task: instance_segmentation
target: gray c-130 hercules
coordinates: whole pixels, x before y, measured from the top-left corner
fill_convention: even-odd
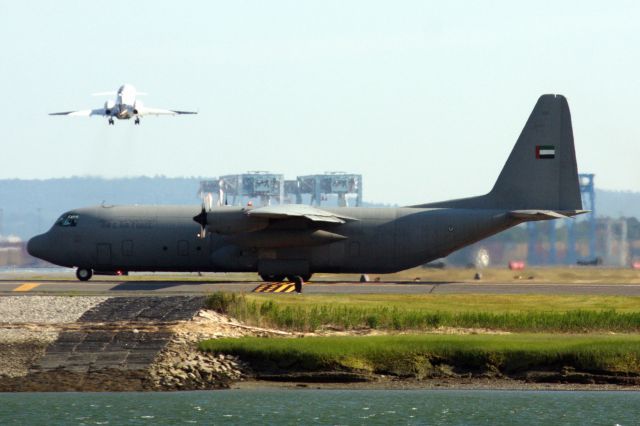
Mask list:
[[[195,206],[100,206],[76,209],[62,215],[49,231],[31,239],[27,245],[30,254],[58,265],[77,268],[76,275],[81,280],[89,280],[93,274],[112,274],[133,271],[179,271],[258,272],[265,281],[280,281],[287,277],[298,285],[315,273],[390,273],[416,266],[443,257],[456,250],[524,222],[571,217],[583,213],[577,171],[570,112],[566,99],[560,95],[543,95],[539,99],[492,190],[486,195],[398,208],[319,208],[303,205],[282,205],[251,208],[224,206],[208,210]]]

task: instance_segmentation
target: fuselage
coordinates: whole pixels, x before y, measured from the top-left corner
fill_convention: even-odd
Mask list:
[[[313,231],[313,223],[293,221],[284,227],[273,226],[269,230],[227,235],[210,233],[204,238],[199,237],[200,227],[193,219],[200,211],[199,206],[99,206],[77,209],[64,214],[49,231],[30,240],[27,248],[31,254],[55,264],[68,267],[88,268],[100,271],[194,271],[247,272],[304,266],[309,272],[378,273],[389,273],[416,266],[447,255],[453,251],[519,223],[502,210],[402,208],[335,208],[326,210],[357,219],[328,229],[329,235],[339,234],[342,238],[331,242],[306,245],[300,243],[293,247],[265,246],[258,241],[275,241],[297,235],[306,230]],[[260,232],[269,232],[264,237],[260,239]]]
[[[111,115],[119,119],[129,119],[133,117],[137,114],[136,105],[136,100],[137,92],[134,86],[128,84],[124,84],[118,89],[114,106],[111,110]]]

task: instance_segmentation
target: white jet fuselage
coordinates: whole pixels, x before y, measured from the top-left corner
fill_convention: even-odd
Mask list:
[[[134,86],[126,84],[119,88],[114,106],[107,114],[115,117],[119,119],[129,119],[138,114],[136,96],[137,92]],[[105,109],[109,110],[107,106]],[[108,107],[109,102],[107,102]]]

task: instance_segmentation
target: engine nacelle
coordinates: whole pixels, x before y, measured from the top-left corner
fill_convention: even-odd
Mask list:
[[[207,231],[221,234],[233,234],[238,233],[251,232],[266,228],[268,224],[268,220],[255,218],[247,216],[243,208],[224,207],[217,209],[207,213]]]
[[[138,100],[136,100],[134,104],[134,106],[133,113],[137,115],[142,110],[143,106],[143,102]]]
[[[208,212],[203,211],[192,219],[200,224],[202,228],[209,232],[226,235],[258,231],[268,226],[268,219],[251,217],[247,216],[245,208],[235,207],[220,207]]]
[[[115,101],[111,100],[107,100],[104,105],[105,113],[110,116],[113,109],[115,106]]]

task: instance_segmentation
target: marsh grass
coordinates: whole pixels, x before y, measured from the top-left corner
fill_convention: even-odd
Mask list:
[[[423,335],[349,336],[332,337],[215,339],[201,342],[200,348],[207,351],[236,355],[260,371],[297,371],[354,370],[420,378],[444,365],[462,368],[466,371],[482,371],[497,369],[504,373],[514,373],[537,369],[560,368],[569,366],[581,371],[633,373],[640,371],[640,336],[632,335],[615,336],[605,335],[576,336],[540,334],[517,334],[513,335]]]
[[[538,296],[532,296],[535,310],[528,306],[518,310],[490,303],[493,298],[503,299],[499,296],[482,296],[488,301],[486,311],[471,295],[469,303],[465,304],[463,299],[453,296],[433,296],[429,297],[395,296],[385,301],[384,296],[373,295],[368,299],[360,295],[357,300],[346,298],[339,300],[334,297],[310,296],[303,298],[279,298],[219,292],[208,297],[208,307],[222,313],[230,315],[248,324],[294,331],[316,331],[328,327],[346,330],[369,329],[404,331],[415,330],[428,330],[441,327],[474,328],[521,332],[554,332],[577,333],[610,331],[617,332],[636,332],[640,330],[640,304],[638,298],[624,298],[606,297],[608,304],[598,300],[598,296],[584,297],[575,297],[574,304],[578,309],[570,309],[572,296],[554,296],[543,302]],[[521,305],[528,296],[518,296]],[[611,308],[601,308],[607,306],[621,307],[622,311]],[[439,310],[439,300],[444,307]]]

